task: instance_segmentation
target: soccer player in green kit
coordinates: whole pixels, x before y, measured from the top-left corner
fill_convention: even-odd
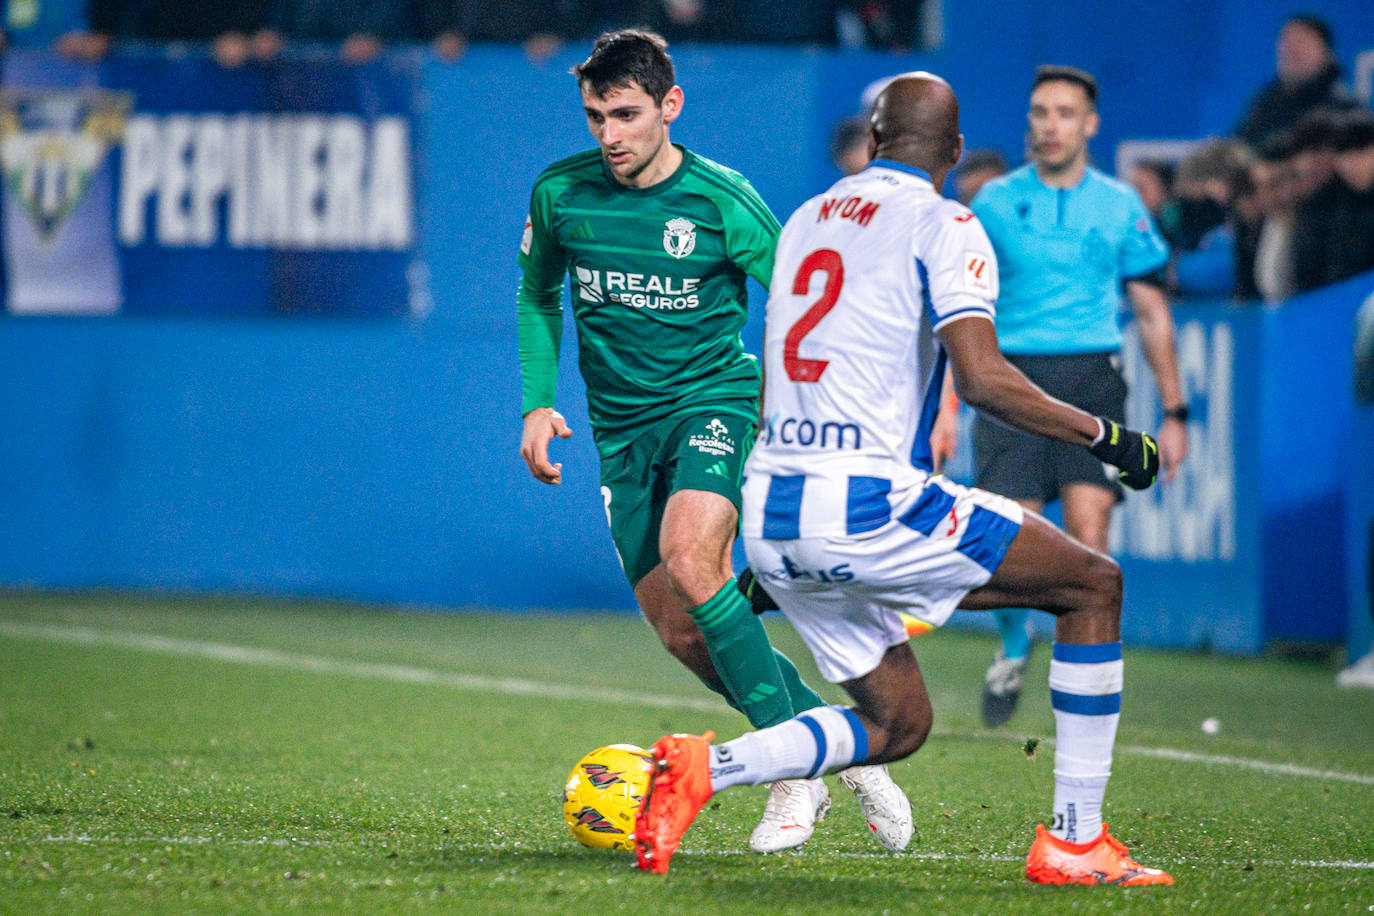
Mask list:
[[[799,678],[791,661],[771,647],[759,619],[736,587],[730,555],[738,524],[741,467],[755,436],[760,375],[757,361],[745,352],[739,334],[746,320],[747,276],[769,284],[779,222],[741,175],[669,142],[669,128],[682,111],[684,98],[662,38],[648,31],[624,30],[601,36],[587,60],[574,68],[589,128],[599,147],[550,165],[536,180],[521,247],[518,327],[524,425],[520,452],[534,477],[545,484],[561,484],[562,466],[549,461],[549,442],[573,435],[554,405],[565,274],[573,279],[572,301],[593,435],[601,458],[601,488],[614,543],[641,610],[669,652],[760,729],[825,702]],[[819,779],[775,782],[765,812],[749,843],[756,852],[778,852],[804,843],[829,805],[829,792]],[[877,840],[888,849],[902,850],[913,834],[909,801],[882,767],[852,767],[840,779],[856,794]]]

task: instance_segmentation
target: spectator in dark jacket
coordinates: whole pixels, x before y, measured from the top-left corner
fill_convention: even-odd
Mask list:
[[[1337,124],[1333,133],[1334,178],[1300,210],[1296,254],[1296,278],[1299,289],[1311,289],[1346,279],[1374,268],[1374,115],[1367,111],[1352,111]]]
[[[1289,18],[1282,27],[1276,47],[1277,76],[1252,99],[1235,133],[1256,150],[1267,140],[1295,124],[1307,112],[1320,107],[1349,108],[1356,104],[1340,81],[1341,71],[1334,55],[1331,28],[1325,21],[1313,15],[1297,15]]]

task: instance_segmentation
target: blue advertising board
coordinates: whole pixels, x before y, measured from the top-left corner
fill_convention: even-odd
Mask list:
[[[341,317],[406,316],[429,311],[427,272],[421,259],[415,201],[417,157],[413,117],[420,70],[416,55],[394,54],[365,65],[341,67],[325,59],[291,59],[227,70],[206,56],[131,52],[113,56],[100,65],[52,67],[52,57],[15,52],[5,59],[7,227],[7,303],[16,312],[190,316],[317,314]],[[40,273],[33,269],[39,254],[53,263]]]

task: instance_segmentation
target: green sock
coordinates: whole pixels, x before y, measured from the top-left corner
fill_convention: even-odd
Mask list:
[[[825,700],[802,680],[795,666],[786,655],[774,648],[773,652],[793,707],[794,715],[813,708],[827,705]]]
[[[755,728],[768,727],[789,719],[794,715],[789,686],[784,678],[761,621],[752,613],[748,601],[737,591],[733,578],[704,604],[689,612],[704,634],[707,648],[719,676],[735,700],[734,706],[745,715]]]
[[[721,679],[717,678],[708,678],[699,676],[699,678],[707,688],[721,696],[731,708],[743,713],[743,711],[735,700],[729,689]]]

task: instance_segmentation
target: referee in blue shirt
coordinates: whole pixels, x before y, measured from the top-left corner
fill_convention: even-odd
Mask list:
[[[1121,338],[1118,318],[1123,288],[1135,314],[1144,351],[1164,406],[1164,420],[1157,435],[1164,480],[1172,479],[1187,452],[1186,409],[1177,374],[1173,322],[1161,282],[1169,251],[1134,189],[1088,166],[1087,142],[1098,132],[1097,85],[1092,75],[1072,67],[1044,66],[1037,69],[1030,98],[1029,123],[1030,163],[985,185],[970,205],[994,244],[1002,280],[995,324],[1001,349],[1028,377],[1054,397],[1123,423],[1126,386],[1118,369]],[[1008,496],[1035,512],[1060,498],[1066,532],[1091,547],[1106,553],[1111,511],[1122,495],[1115,475],[1085,451],[1007,428],[979,416],[974,431],[977,486]],[[997,612],[1003,642],[986,677],[981,714],[989,728],[1005,723],[1015,709],[1030,648],[1026,610]]]

